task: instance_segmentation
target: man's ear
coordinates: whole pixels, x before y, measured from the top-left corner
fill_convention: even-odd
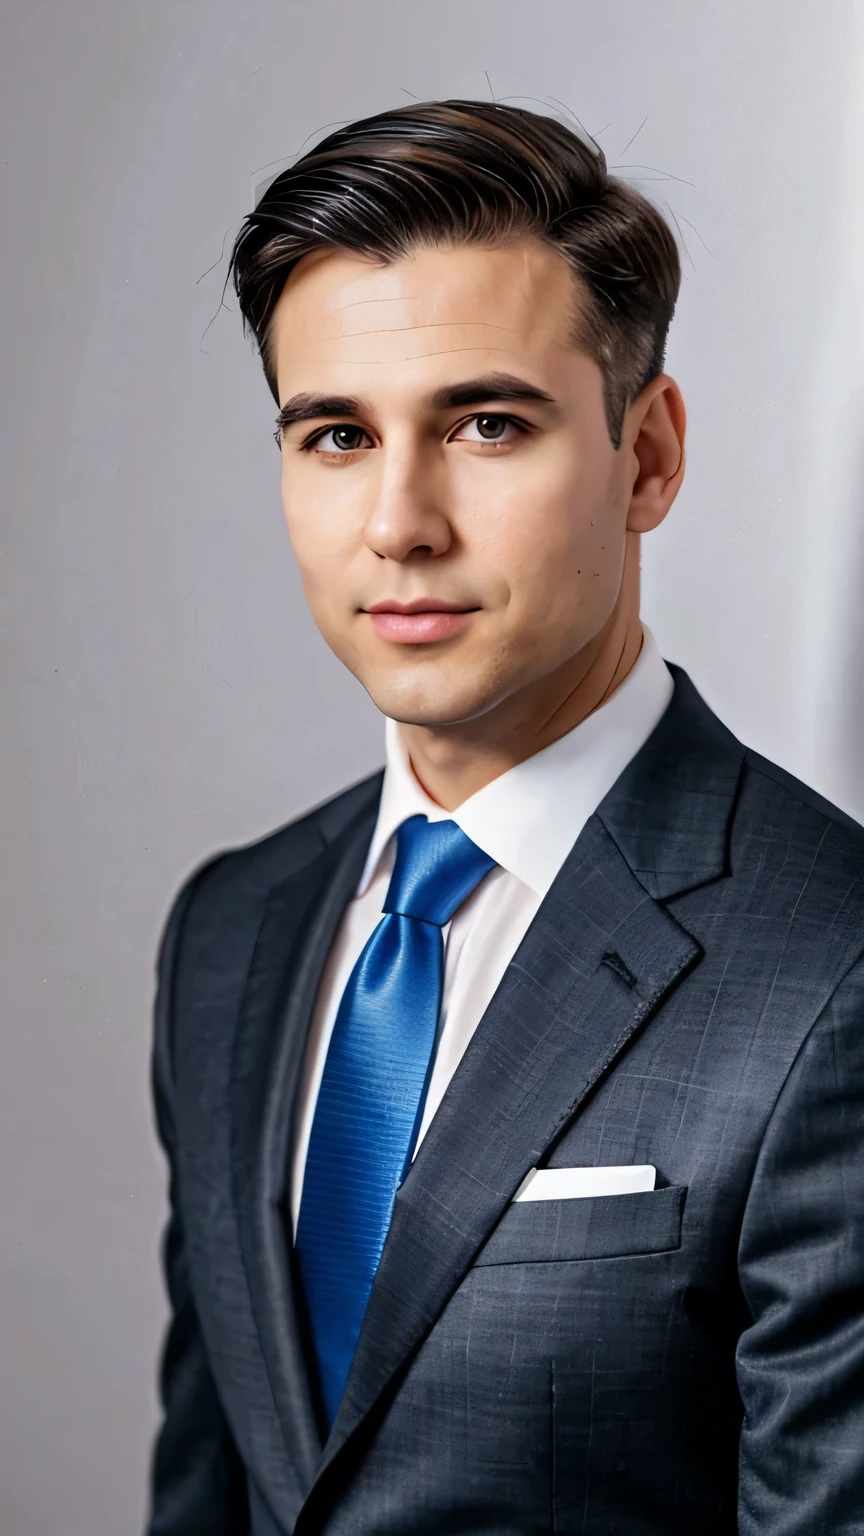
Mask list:
[[[650,531],[662,522],[673,502],[683,480],[685,465],[686,408],[679,387],[670,376],[663,374],[654,378],[631,404],[626,413],[622,431],[622,447],[629,446],[632,487],[627,523],[628,530],[641,533]]]

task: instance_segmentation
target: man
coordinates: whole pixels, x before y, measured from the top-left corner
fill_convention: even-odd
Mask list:
[[[155,1455],[150,1536],[519,1532],[847,1535],[864,1530],[864,834],[851,819],[733,738],[679,667],[665,664],[639,617],[639,539],[663,520],[683,480],[685,410],[662,359],[680,276],[674,240],[654,208],[608,175],[600,152],[554,121],[513,108],[454,102],[412,106],[339,130],[277,179],[243,227],[232,256],[236,289],[278,404],[284,511],[311,610],[325,638],[386,716],[387,768],[258,843],[209,861],[177,896],[161,942],[154,1063],[155,1108],[172,1175],[166,1266],[173,1316],[162,1369],[164,1420]]]

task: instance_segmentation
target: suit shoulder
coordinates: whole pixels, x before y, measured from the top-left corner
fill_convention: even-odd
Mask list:
[[[798,816],[803,811],[810,814],[814,822],[821,822],[823,831],[832,833],[832,844],[864,868],[864,826],[846,812],[780,766],[747,747],[744,758],[745,774],[764,791],[765,796],[772,801],[776,817],[781,821]]]
[[[264,892],[286,879],[335,840],[355,821],[366,815],[371,816],[377,807],[383,774],[381,770],[320,803],[298,817],[252,841],[222,850],[210,855],[192,869],[175,895],[165,926],[162,943],[164,949],[168,936],[178,933],[193,902],[203,899],[223,900],[232,887],[250,895]]]
[[[228,851],[226,856],[253,867],[261,866],[278,874],[280,864],[293,865],[299,856],[304,859],[311,844],[332,843],[356,819],[377,808],[383,776],[383,769],[326,799],[284,825],[250,842]]]

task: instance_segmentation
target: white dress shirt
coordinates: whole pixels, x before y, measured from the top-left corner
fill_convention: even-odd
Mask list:
[[[496,863],[444,928],[445,962],[438,1045],[415,1154],[471,1038],[519,944],[584,825],[657,724],[669,704],[675,686],[651,632],[643,624],[644,640],[635,665],[605,703],[561,738],[489,783],[450,812],[431,801],[416,779],[396,723],[386,719],[386,762],[379,812],[361,879],[341,922],[322,977],[307,1045],[292,1166],[291,1211],[296,1231],[309,1137],[329,1042],[342,992],[358,957],[379,922],[395,858],[395,831],[407,817],[421,812],[431,821],[451,819]]]

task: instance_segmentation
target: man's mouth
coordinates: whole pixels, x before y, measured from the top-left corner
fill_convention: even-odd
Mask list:
[[[394,600],[384,600],[363,610],[369,614],[376,635],[395,643],[410,644],[430,643],[449,638],[465,629],[477,607],[424,596],[403,604]]]

